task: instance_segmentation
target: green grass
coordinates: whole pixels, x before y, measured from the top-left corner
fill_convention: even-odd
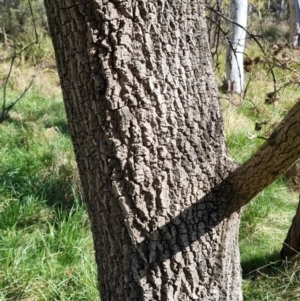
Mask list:
[[[11,200],[5,203],[1,216],[1,229],[2,237],[0,245],[1,271],[1,290],[5,295],[7,300],[18,297],[18,300],[34,299],[39,300],[96,300],[98,294],[95,283],[95,268],[93,264],[93,253],[90,235],[86,235],[89,228],[86,215],[83,207],[75,204],[68,213],[59,209],[48,209],[41,200],[29,198],[21,203],[17,200]]]
[[[245,275],[258,267],[267,264],[266,260],[273,259],[271,260],[279,259],[279,252],[281,248],[297,205],[297,196],[290,193],[286,187],[285,183],[281,180],[278,180],[268,187],[253,200],[248,204],[243,213],[240,235],[240,247],[242,255],[242,263]]]
[[[246,208],[243,215],[240,234],[240,240],[241,262],[243,270],[243,290],[245,301],[272,300],[300,300],[295,297],[295,288],[299,287],[300,281],[299,265],[292,265],[289,263],[282,263],[279,256],[281,248],[297,206],[297,197],[289,192],[282,181],[277,181],[269,187],[250,203]]]
[[[0,300],[98,300],[98,295],[93,246],[89,223],[85,208],[81,198],[80,189],[71,143],[66,124],[63,105],[61,99],[50,99],[31,92],[20,103],[14,111],[11,119],[0,126],[0,276]],[[12,92],[9,97],[14,97]]]

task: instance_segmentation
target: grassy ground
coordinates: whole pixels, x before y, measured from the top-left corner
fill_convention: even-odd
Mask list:
[[[35,85],[13,111],[9,120],[0,125],[0,297],[0,301],[17,300],[33,301],[38,300],[98,300],[98,294],[92,240],[87,215],[82,201],[77,173],[56,73],[52,68],[53,63],[49,57],[47,63],[38,77]],[[297,194],[288,188],[286,180],[280,179],[271,185],[245,208],[241,225],[240,240],[241,257],[244,276],[243,287],[245,301],[300,300],[299,275],[300,266],[295,259],[294,265],[282,264],[278,255],[295,211],[298,200]],[[232,157],[238,162],[244,162],[263,143],[263,139],[253,138],[253,134],[266,137],[279,120],[296,100],[297,92],[293,86],[287,87],[275,105],[267,106],[264,102],[266,93],[272,91],[273,85],[265,66],[261,64],[254,69],[245,99],[241,100],[222,93],[221,98],[225,119],[227,141]],[[20,64],[11,80],[8,99],[14,99],[17,95],[17,90],[25,86],[34,70]],[[279,83],[285,83],[291,77],[278,68]],[[3,63],[0,69],[0,79],[4,80],[8,66]],[[255,131],[255,123],[264,123],[260,131]],[[248,55],[255,55],[257,50],[249,48]]]
[[[78,178],[70,139],[67,128],[61,96],[59,90],[52,81],[53,88],[51,94],[44,84],[44,90],[36,85],[18,105],[11,115],[11,119],[0,125],[0,265],[0,301],[17,300],[98,300],[93,246],[87,214],[81,198]],[[44,73],[44,80],[48,85],[52,75],[50,71],[50,76]],[[10,92],[8,99],[14,99],[17,95]]]

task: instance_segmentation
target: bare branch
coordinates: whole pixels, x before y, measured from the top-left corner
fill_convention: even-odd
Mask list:
[[[8,73],[5,79],[5,81],[3,87],[3,96],[2,105],[2,109],[0,117],[0,123],[1,123],[8,118],[9,118],[8,113],[8,112],[6,109],[7,90],[8,83],[12,73],[14,63],[17,56],[16,55],[16,51],[15,46],[13,50],[13,55],[12,55],[9,69]]]
[[[3,85],[3,91],[2,108],[0,114],[0,124],[4,121],[9,118],[9,112],[25,95],[33,84],[35,77],[40,73],[42,65],[40,65],[40,67],[38,71],[35,75],[33,75],[29,83],[18,97],[8,105],[7,104],[7,90],[10,78],[11,78],[14,65],[16,58],[18,57],[24,52],[34,45],[38,43],[38,35],[34,16],[31,3],[31,0],[28,0],[33,25],[35,36],[35,40],[24,47],[19,51],[17,51],[16,41],[14,38],[14,44],[12,54],[10,60],[10,64],[8,72]]]
[[[31,1],[32,0],[28,0],[28,2],[30,10],[32,20],[33,24],[33,26],[35,34],[35,42],[37,45],[38,41],[38,35],[37,31],[36,24],[32,8]]]

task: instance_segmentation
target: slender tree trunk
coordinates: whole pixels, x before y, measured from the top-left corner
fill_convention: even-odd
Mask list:
[[[287,257],[289,259],[296,255],[300,253],[300,202],[299,202],[296,214],[293,219],[292,224],[289,230],[286,238],[284,242],[283,247],[281,251],[281,256],[284,261]]]
[[[296,48],[300,47],[300,38],[299,40],[300,32],[300,0],[289,0],[290,16],[290,42],[292,46]]]
[[[278,16],[281,20],[286,13],[286,5],[285,0],[281,0],[279,5],[279,9]]]
[[[201,300],[205,301],[242,300],[239,255],[237,239],[241,207],[263,188],[262,181],[253,180],[253,186],[241,182],[252,177],[242,167],[233,173],[235,165],[228,156],[223,133],[223,123],[214,80],[207,38],[204,1],[151,1],[88,0],[79,2],[75,0],[45,0],[50,29],[54,45],[69,125],[92,227],[98,269],[101,300]],[[267,158],[273,154],[283,159],[281,164],[272,164],[281,169],[300,153],[300,118],[292,118],[264,147],[261,154]],[[265,185],[280,175],[261,158],[260,162],[268,166],[257,166],[258,174],[263,173]],[[254,170],[260,155],[247,163],[250,171]],[[291,129],[293,125],[296,129],[280,140],[280,132]],[[289,148],[283,142],[291,137],[292,144]],[[282,142],[282,148],[273,146],[278,142]],[[294,115],[300,116],[298,106]]]
[[[242,93],[244,86],[244,70],[243,65],[244,53],[244,49],[246,38],[246,33],[244,29],[247,25],[248,1],[246,0],[231,0],[230,9],[230,19],[235,22],[231,24],[231,29],[229,39],[229,44],[227,48],[226,59],[226,77],[229,89],[229,93],[230,92]]]

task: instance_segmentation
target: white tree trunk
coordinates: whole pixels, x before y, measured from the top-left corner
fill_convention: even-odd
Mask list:
[[[247,25],[247,16],[248,0],[231,0],[230,17],[235,23],[231,25],[231,31],[229,39],[229,44],[227,49],[226,60],[226,77],[229,87],[228,91],[231,92],[241,93],[243,91],[244,81],[243,59],[243,55],[245,43],[246,33],[244,29]],[[235,24],[241,25],[239,26]]]
[[[299,37],[300,33],[300,25],[299,27],[300,21],[300,0],[289,0],[290,14],[290,42],[293,47],[299,47],[300,45]]]

